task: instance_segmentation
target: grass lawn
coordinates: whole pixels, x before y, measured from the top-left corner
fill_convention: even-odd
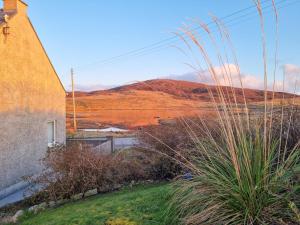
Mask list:
[[[138,186],[131,189],[126,189],[118,192],[95,196],[79,201],[67,204],[54,209],[49,209],[36,215],[27,215],[21,220],[20,224],[25,225],[96,225],[163,225],[165,211],[170,194],[171,188],[169,184],[160,184],[156,185]]]

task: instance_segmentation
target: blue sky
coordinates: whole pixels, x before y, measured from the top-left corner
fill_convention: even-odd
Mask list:
[[[138,80],[143,80],[167,76],[174,74],[178,75],[187,73],[192,70],[184,64],[190,61],[183,54],[171,45],[182,46],[180,41],[168,43],[162,48],[147,51],[139,55],[122,57],[109,63],[100,63],[100,61],[137,49],[144,47],[173,36],[172,32],[176,31],[184,23],[190,23],[191,19],[198,18],[205,22],[210,22],[209,13],[221,17],[225,16],[254,4],[252,0],[124,0],[91,0],[87,1],[79,0],[24,0],[29,6],[29,15],[64,85],[68,88],[70,83],[69,69],[74,66],[77,85],[109,85],[122,84]],[[225,22],[232,19],[228,24],[232,39],[235,46],[243,73],[259,76],[262,72],[261,47],[259,27],[259,21],[254,9],[229,17]],[[300,65],[300,33],[299,29],[300,13],[300,0],[289,0],[281,1],[277,0],[279,11],[279,28],[280,32],[279,41],[279,65],[289,64]],[[266,31],[269,55],[268,62],[272,64],[274,48],[274,21],[272,13],[266,13]],[[239,17],[250,12],[246,20]],[[266,4],[271,4],[268,0]]]

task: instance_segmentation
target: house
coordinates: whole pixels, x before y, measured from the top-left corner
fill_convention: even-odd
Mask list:
[[[56,143],[65,143],[65,100],[66,92],[52,64],[27,15],[27,4],[20,0],[3,0],[3,8],[0,12],[0,199],[24,185],[22,181],[22,177],[39,173],[42,169],[41,160],[47,151],[48,147]]]

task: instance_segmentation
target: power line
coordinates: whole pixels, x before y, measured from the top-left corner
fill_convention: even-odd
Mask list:
[[[179,37],[176,35],[173,36],[162,40],[146,46],[141,48],[136,49],[116,56],[105,59],[81,66],[77,67],[77,70],[81,70],[84,68],[95,65],[104,65],[109,64],[113,62],[122,60],[123,58],[135,56],[142,56],[148,53],[152,53],[166,48],[169,48],[171,43],[174,43],[175,41],[179,41]],[[255,4],[250,6],[234,12],[226,16],[220,18],[220,20],[224,21],[225,20],[239,14],[252,9],[257,9],[256,8]],[[224,24],[226,24],[229,22],[233,22],[240,19],[252,14],[253,14],[253,11],[252,13],[248,13],[234,18]],[[271,4],[264,6],[263,9],[266,9],[272,7],[272,3],[271,0],[265,0],[261,2],[262,5],[266,4],[271,3]],[[280,5],[284,3],[289,2],[289,0],[282,0],[277,3],[277,5]],[[195,30],[201,29],[201,25],[196,27],[192,29],[192,31],[197,31]],[[206,24],[207,26],[214,25],[216,24],[212,21]],[[290,5],[294,3],[299,3],[299,0],[294,1],[289,4]],[[255,11],[254,13],[256,13],[256,10]]]
[[[140,57],[155,53],[172,47],[172,46],[169,44],[174,43],[182,40],[177,39],[179,40],[174,40],[168,44],[163,44],[149,49],[145,51],[134,53],[136,54],[132,54],[129,56],[132,60],[132,58]],[[225,24],[227,27],[231,27],[235,25],[237,25],[252,18],[252,17],[248,17],[253,14],[254,13],[249,13],[229,21]],[[126,58],[117,58],[119,59],[112,60],[105,62],[97,64],[98,65],[100,65],[100,66],[113,64],[116,62],[117,62],[121,61],[125,59],[126,61]],[[293,4],[295,3],[299,3],[299,0],[297,0],[295,1],[290,3],[290,4],[279,7],[276,9],[278,10]],[[271,8],[272,6],[270,5],[266,7],[263,9]],[[272,10],[268,11],[271,12],[272,12]],[[244,20],[239,20],[242,19]],[[234,22],[236,23],[231,23]],[[96,65],[96,64],[92,64],[95,65]]]
[[[105,59],[97,61],[93,63],[86,65],[86,66],[100,63],[105,62],[112,60],[117,59],[121,57],[129,55],[133,53],[139,52],[146,49],[150,48],[154,46],[163,44],[164,43],[178,38],[175,34],[174,36],[167,38],[149,45],[130,51],[126,52],[122,54]],[[250,9],[255,8],[255,6],[253,5],[250,6],[232,13],[224,17],[223,17],[219,19],[223,20],[227,18],[231,17],[241,12],[246,11]],[[267,2],[271,0],[265,0],[261,3],[263,4],[266,2]],[[201,27],[196,27],[195,30],[200,28]],[[206,25],[208,25],[214,22],[211,22]]]

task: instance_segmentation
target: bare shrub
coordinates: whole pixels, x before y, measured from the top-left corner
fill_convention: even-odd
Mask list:
[[[140,131],[138,136],[142,147],[148,151],[148,155],[151,159],[150,163],[151,167],[148,169],[151,177],[155,179],[171,179],[190,170],[185,163],[192,158],[199,156],[199,151],[196,150],[201,136],[204,140],[206,137],[204,136],[205,130],[210,130],[212,135],[216,138],[218,137],[218,132],[219,128],[216,122],[210,119],[205,121],[197,117],[191,117],[189,118],[183,118],[174,120],[172,123],[155,126],[149,126]]]
[[[45,170],[40,176],[31,179],[31,182],[33,182],[43,186],[43,191],[36,196],[40,199],[56,200],[58,199],[69,198],[73,195],[79,193],[83,193],[88,190],[97,188],[99,192],[107,192],[116,189],[121,185],[132,180],[137,180],[144,179],[145,175],[141,163],[136,162],[128,158],[128,154],[122,153],[114,155],[103,155],[79,144],[73,144],[66,147],[64,146],[57,147],[50,150],[44,160]]]
[[[299,141],[300,133],[300,107],[298,106],[296,106],[290,105],[286,107],[282,106],[281,112],[277,111],[279,112],[274,113],[273,122],[273,132],[276,139],[282,141],[279,143],[282,153],[286,149],[287,151],[293,149],[293,147],[297,145]]]

